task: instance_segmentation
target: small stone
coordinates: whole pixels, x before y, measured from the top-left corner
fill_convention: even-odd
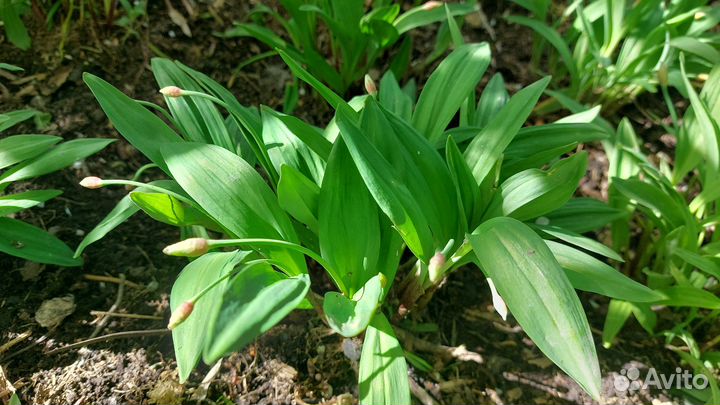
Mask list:
[[[35,314],[35,320],[43,327],[50,329],[57,327],[64,319],[75,311],[76,307],[74,300],[74,296],[68,294],[68,296],[50,299],[43,302]]]

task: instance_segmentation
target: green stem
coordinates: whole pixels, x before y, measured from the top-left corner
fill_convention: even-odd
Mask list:
[[[121,185],[146,188],[150,190],[169,195],[194,207],[197,207],[197,204],[193,201],[184,196],[167,189],[150,184],[146,183],[139,182],[131,180],[110,180],[102,179],[102,186],[111,185]]]
[[[154,103],[142,100],[133,100],[142,105],[146,107],[160,112],[168,121],[172,123],[174,127],[179,128],[180,127],[174,118],[170,114],[169,112],[160,106]]]
[[[136,172],[132,178],[131,181],[137,181],[139,180],[141,175],[146,171],[150,169],[159,167],[158,165],[153,163],[149,163],[140,167]]]
[[[678,124],[678,118],[677,113],[671,99],[666,85],[661,85],[661,90],[665,102],[669,111],[674,127],[679,131]]]
[[[238,274],[241,270],[246,270],[254,266],[266,263],[266,259],[256,259],[258,260],[249,261],[242,267],[237,271],[230,271],[216,280],[199,292],[189,300],[194,304],[203,296],[213,288],[223,281],[234,275]]]

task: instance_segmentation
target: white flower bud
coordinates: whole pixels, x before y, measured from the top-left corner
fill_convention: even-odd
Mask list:
[[[98,177],[93,176],[89,176],[81,180],[79,184],[83,187],[90,189],[94,189],[101,188],[103,185],[102,179]]]
[[[194,308],[194,303],[191,301],[185,301],[174,311],[172,312],[167,328],[172,330],[183,322],[189,317],[192,312]]]
[[[163,249],[164,254],[172,256],[195,257],[203,255],[209,251],[209,246],[207,240],[203,238],[190,238],[168,246]]]
[[[166,96],[175,98],[183,96],[184,91],[180,88],[176,86],[167,86],[159,90],[160,93]]]

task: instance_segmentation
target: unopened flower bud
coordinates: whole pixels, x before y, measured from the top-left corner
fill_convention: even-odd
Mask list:
[[[445,255],[441,252],[437,252],[430,260],[428,266],[428,270],[430,282],[434,284],[440,280],[442,276],[442,269],[445,264],[446,260]]]
[[[429,11],[439,7],[443,6],[444,3],[440,1],[436,1],[432,0],[426,2],[421,6],[423,11]]]
[[[172,330],[185,321],[189,317],[192,312],[194,308],[194,303],[191,301],[185,301],[177,308],[172,312],[167,328]]]
[[[662,63],[659,68],[657,72],[657,79],[661,86],[666,87],[667,87],[668,83],[668,69],[666,64]]]
[[[172,256],[195,257],[203,255],[209,251],[209,246],[207,240],[203,238],[190,238],[168,246],[163,249],[164,254]]]
[[[364,77],[364,83],[366,91],[369,95],[374,96],[378,93],[377,87],[375,82],[370,75],[366,74]]]
[[[79,184],[83,187],[90,189],[94,189],[101,188],[103,185],[102,179],[98,177],[93,176],[89,176],[81,180]]]
[[[160,93],[166,96],[175,98],[183,96],[183,90],[180,88],[176,86],[167,86],[159,90]]]

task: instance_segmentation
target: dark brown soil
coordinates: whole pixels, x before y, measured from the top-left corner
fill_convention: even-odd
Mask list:
[[[86,250],[84,267],[63,269],[52,266],[39,266],[0,255],[0,345],[27,331],[29,335],[0,354],[0,365],[25,404],[174,404],[178,403],[260,404],[353,403],[357,397],[356,364],[343,353],[357,341],[346,342],[329,332],[311,312],[296,312],[244,351],[223,360],[216,372],[203,364],[184,386],[177,383],[171,338],[167,333],[106,341],[78,349],[54,351],[66,345],[88,339],[97,327],[97,317],[89,311],[108,311],[118,299],[118,284],[88,280],[85,275],[123,277],[139,286],[125,287],[116,312],[157,317],[153,319],[111,318],[99,334],[163,329],[167,322],[169,290],[184,261],[163,256],[160,249],[180,237],[177,231],[138,214]],[[13,79],[0,78],[3,111],[29,106],[52,114],[51,125],[41,131],[66,137],[118,137],[118,141],[79,166],[45,177],[38,182],[17,184],[14,188],[59,188],[66,192],[42,209],[32,209],[21,218],[50,230],[74,248],[128,190],[119,189],[84,190],[76,182],[89,174],[128,179],[146,160],[116,134],[80,78],[83,71],[98,74],[134,98],[162,102],[149,69],[149,59],[160,52],[206,73],[230,87],[242,103],[249,105],[266,104],[279,109],[282,103],[283,84],[290,76],[279,58],[270,58],[234,73],[236,64],[265,50],[250,40],[221,40],[211,35],[246,15],[250,1],[227,1],[218,11],[202,6],[198,17],[189,23],[194,37],[186,38],[168,18],[163,2],[152,2],[148,19],[137,26],[138,36],[88,25],[72,31],[63,55],[58,54],[58,32],[45,30],[41,22],[33,21],[34,47],[24,54],[6,43],[0,43],[0,61],[21,65],[27,71]],[[548,362],[512,320],[504,322],[492,312],[485,282],[479,271],[468,268],[457,272],[414,323],[430,324],[432,332],[414,334],[423,344],[405,339],[404,345],[435,367],[431,374],[412,368],[416,384],[437,404],[496,403],[592,403],[573,381]],[[487,23],[494,31],[491,36],[484,21],[468,21],[464,30],[469,39],[491,41],[495,58],[489,73],[502,72],[511,89],[537,79],[528,67],[532,42],[528,31],[507,25],[502,17],[508,5],[485,4]],[[674,370],[676,360],[637,326],[629,326],[611,351],[598,346],[606,396],[617,403],[643,403],[666,398],[664,394],[643,392],[629,398],[619,397],[613,388],[613,379],[628,363],[637,362],[663,370]],[[72,294],[77,309],[56,328],[49,331],[36,323],[33,316],[44,300]],[[311,122],[324,126],[330,116],[329,108],[313,94],[302,97],[296,114]],[[593,328],[602,329],[606,300],[583,295]],[[446,356],[427,352],[428,345],[465,346],[470,361],[449,360]],[[433,29],[414,31],[417,58],[432,51]],[[427,75],[431,67],[413,66],[413,75]],[[33,124],[22,124],[17,132],[35,132]],[[201,382],[208,373],[215,375],[206,385]]]

